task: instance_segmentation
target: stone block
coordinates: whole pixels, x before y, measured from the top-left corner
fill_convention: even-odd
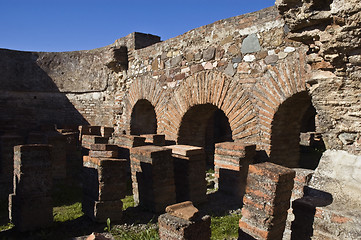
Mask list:
[[[191,221],[176,217],[168,213],[159,216],[158,220],[159,232],[159,236],[161,240],[181,239],[190,240],[209,240],[211,236],[211,232],[210,225],[211,220],[209,216],[205,216],[201,218]]]
[[[110,218],[112,222],[116,222],[121,220],[122,219],[123,211],[122,213],[123,207],[123,203],[121,200],[109,201],[97,201],[93,199],[83,195],[82,209],[84,213],[94,221],[104,223],[107,221],[107,218]]]
[[[250,34],[243,40],[241,48],[241,52],[244,54],[257,52],[261,50],[261,46],[260,45],[259,40],[256,34]]]

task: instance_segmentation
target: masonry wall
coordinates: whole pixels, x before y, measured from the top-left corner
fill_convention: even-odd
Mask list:
[[[301,92],[309,94],[319,116],[316,130],[324,134],[326,148],[348,149],[356,153],[359,152],[359,106],[358,101],[359,89],[356,81],[358,65],[357,51],[349,47],[342,47],[350,52],[349,67],[336,73],[327,72],[336,76],[324,81],[326,75],[317,75],[317,70],[324,70],[330,67],[322,61],[306,59],[307,46],[289,39],[289,31],[293,29],[293,25],[286,24],[274,6],[260,11],[226,19],[192,30],[175,38],[160,43],[160,37],[145,34],[133,33],[106,47],[87,51],[55,53],[37,53],[13,51],[2,49],[0,53],[0,79],[1,83],[0,112],[0,121],[2,128],[29,128],[46,123],[65,124],[69,123],[99,125],[115,127],[115,134],[129,133],[133,108],[140,99],[148,100],[154,108],[156,114],[158,134],[165,134],[166,139],[177,141],[183,121],[183,116],[195,105],[210,104],[223,112],[229,121],[233,140],[249,144],[254,144],[269,155],[273,146],[290,142],[290,136],[274,142],[270,135],[277,134],[275,116],[284,102]],[[342,74],[351,76],[343,81]],[[291,39],[297,40],[297,36],[291,35]],[[325,58],[333,57],[329,53]],[[339,68],[335,65],[334,70]]]

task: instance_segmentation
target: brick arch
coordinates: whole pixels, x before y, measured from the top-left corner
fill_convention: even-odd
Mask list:
[[[197,105],[211,104],[223,111],[226,117],[228,118],[232,133],[232,138],[236,141],[241,141],[253,143],[256,141],[258,132],[256,128],[256,116],[251,102],[248,95],[236,79],[230,78],[224,74],[219,72],[214,72],[204,71],[193,75],[184,80],[175,90],[173,95],[168,102],[168,106],[165,118],[166,119],[164,128],[167,136],[172,139],[177,139],[183,116],[185,115],[188,110]]]
[[[167,95],[165,91],[160,84],[153,80],[147,79],[137,79],[131,84],[125,106],[127,133],[130,133],[130,127],[131,115],[136,104],[141,100],[147,100],[154,108],[155,113],[157,121],[157,132],[162,131],[159,127],[159,122],[162,117],[162,113],[165,109],[167,104],[166,103],[168,98],[165,96]]]
[[[280,108],[286,101],[299,93],[307,92],[306,83],[307,78],[309,78],[308,71],[309,73],[309,66],[306,62],[304,53],[300,50],[299,50],[274,66],[268,65],[264,76],[257,81],[251,92],[252,100],[257,111],[258,115],[258,122],[260,133],[259,148],[265,150],[269,156],[270,155],[271,149],[271,137],[273,133],[272,130],[276,113],[280,110]]]

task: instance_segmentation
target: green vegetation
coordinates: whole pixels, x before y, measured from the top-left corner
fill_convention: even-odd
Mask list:
[[[237,238],[238,236],[238,224],[240,217],[241,219],[241,214],[230,214],[232,215],[220,216],[212,216],[211,219],[211,238],[212,240],[227,239]]]
[[[53,212],[54,218],[54,225],[50,228],[38,230],[30,233],[29,234],[37,239],[59,239],[59,237],[71,236],[75,235],[88,234],[85,230],[79,229],[79,226],[88,225],[87,218],[82,217],[84,216],[82,211],[81,202],[82,192],[80,187],[70,184],[57,182],[59,183],[54,184],[53,196],[54,204]],[[158,227],[154,219],[147,224],[135,224],[131,226],[117,225],[111,225],[110,218],[106,225],[104,226],[94,224],[88,227],[92,229],[97,226],[99,226],[112,234],[115,239],[130,240],[154,240],[159,239]],[[238,222],[241,216],[240,214],[230,214],[232,215],[220,216],[212,216],[211,221],[212,239],[228,239],[237,238],[238,234]],[[7,200],[5,200],[0,203],[0,231],[11,229],[14,225],[8,222],[8,217]],[[129,193],[123,200],[123,209],[125,210],[130,207],[134,207],[134,203],[133,196]]]
[[[111,232],[115,239],[124,240],[155,240],[159,239],[158,229],[156,225],[147,224],[146,228],[138,231],[136,230],[129,229],[125,229],[123,228],[118,226],[113,228]]]
[[[122,198],[123,206],[123,211],[130,207],[134,207],[135,202],[134,204],[134,202],[133,195],[130,195],[126,196],[123,200]]]
[[[54,207],[53,210],[54,222],[64,222],[77,219],[78,218],[84,215],[82,211],[82,207],[80,202],[76,202],[76,203],[66,206],[66,205],[58,207]]]

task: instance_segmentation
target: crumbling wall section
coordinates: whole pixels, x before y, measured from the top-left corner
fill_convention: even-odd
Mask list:
[[[276,4],[279,10],[291,32],[288,39],[299,41],[308,45],[307,59],[312,68],[312,72],[311,76],[308,80],[313,103],[318,113],[319,131],[323,133],[323,138],[327,148],[343,150],[357,154],[361,154],[361,140],[360,136],[361,118],[360,111],[361,113],[361,86],[360,82],[361,76],[361,8],[358,0],[345,1],[340,0],[328,1],[300,1],[278,0]]]

